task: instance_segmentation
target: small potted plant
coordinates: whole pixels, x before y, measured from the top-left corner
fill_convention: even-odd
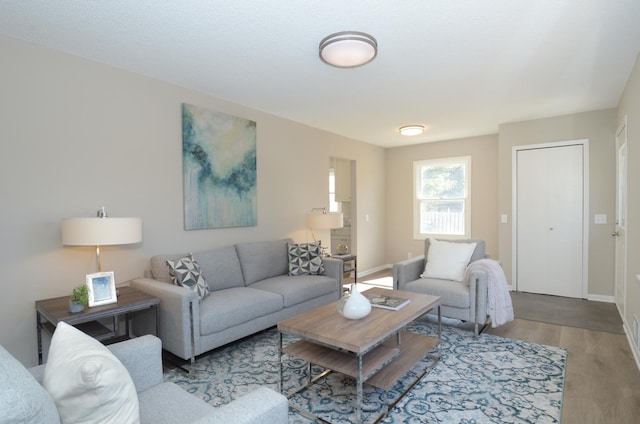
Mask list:
[[[69,301],[69,312],[73,313],[82,312],[84,308],[88,303],[88,289],[86,285],[80,285],[73,289],[71,297]]]

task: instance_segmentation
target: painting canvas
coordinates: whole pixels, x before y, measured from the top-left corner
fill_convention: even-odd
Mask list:
[[[209,110],[188,104],[182,104],[184,204],[185,230],[250,226],[257,226],[256,145],[256,122]]]

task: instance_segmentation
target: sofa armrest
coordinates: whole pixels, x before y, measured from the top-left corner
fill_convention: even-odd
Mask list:
[[[342,291],[344,272],[344,263],[342,260],[329,257],[323,257],[323,261],[326,273],[327,276],[336,279],[338,283],[338,288],[337,286],[338,294],[338,298],[342,297]]]
[[[136,338],[117,343],[107,346],[110,350],[123,364],[127,369],[135,385],[137,392],[141,392],[150,388],[163,382],[162,347],[160,339],[152,335],[146,335],[141,337]]]
[[[418,279],[424,270],[425,265],[424,256],[422,255],[393,264],[393,287],[397,290],[401,290],[407,282],[413,281]]]
[[[146,278],[131,280],[130,286],[160,299],[158,307],[159,313],[159,329],[163,348],[185,360],[192,357],[191,340],[193,332],[195,351],[193,355],[199,354],[199,336],[200,332],[199,325],[199,300],[196,293],[187,289],[157,280]],[[136,314],[133,320],[133,326],[135,334],[153,334],[155,330],[155,317],[150,313]]]
[[[194,424],[225,424],[229,423],[240,424],[288,424],[288,401],[286,397],[266,387],[261,387],[223,406],[216,408],[209,414],[194,422]]]

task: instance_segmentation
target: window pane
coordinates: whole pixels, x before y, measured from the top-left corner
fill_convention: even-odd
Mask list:
[[[419,195],[424,199],[461,198],[465,197],[465,166],[462,162],[455,164],[428,165],[421,167],[421,189]]]
[[[433,201],[423,200],[420,205],[420,233],[425,234],[442,234],[465,235],[464,223],[465,225],[464,200],[441,200]]]

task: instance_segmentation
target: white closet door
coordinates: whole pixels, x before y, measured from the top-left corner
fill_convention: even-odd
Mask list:
[[[517,225],[516,278],[518,291],[582,298],[583,267],[583,212],[584,204],[583,145],[568,145],[564,146],[524,150],[517,151]]]

